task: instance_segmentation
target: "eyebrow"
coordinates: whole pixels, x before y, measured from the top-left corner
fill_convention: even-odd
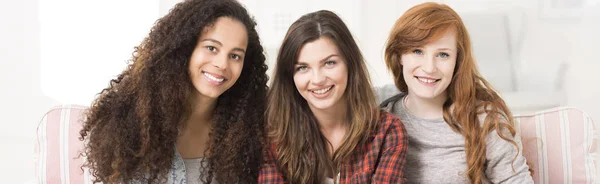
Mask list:
[[[199,41],[202,42],[203,42],[207,41],[212,42],[219,45],[219,46],[223,46],[224,45],[220,42],[214,39],[208,38],[207,39],[203,39]],[[234,51],[239,51],[245,53],[245,50],[241,48],[236,47],[236,48],[231,49]]]
[[[436,50],[445,51],[455,51],[453,49],[447,48],[440,48]]]
[[[328,56],[323,59],[322,59],[318,62],[322,62],[326,61],[332,57],[338,56],[340,56],[336,54],[332,54]],[[302,61],[299,61],[295,64],[300,65],[307,65],[307,63]]]

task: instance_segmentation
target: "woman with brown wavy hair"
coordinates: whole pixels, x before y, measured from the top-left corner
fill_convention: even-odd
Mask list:
[[[87,159],[86,166],[90,168],[97,182],[116,183],[256,183],[262,158],[264,129],[263,125],[267,86],[265,58],[253,20],[238,2],[231,0],[187,0],[178,4],[165,16],[157,21],[147,37],[135,50],[131,64],[101,92],[88,111],[80,138],[86,140],[84,155]]]
[[[472,54],[469,36],[461,18],[448,6],[435,3],[424,3],[411,8],[399,18],[392,29],[385,50],[385,61],[388,68],[393,73],[395,84],[401,93],[386,100],[381,104],[386,110],[398,116],[406,124],[409,141],[409,148],[407,162],[407,178],[410,183],[533,183],[525,158],[521,154],[515,140],[515,130],[512,116],[505,103],[478,71]]]
[[[269,145],[265,154],[265,162],[259,176],[259,183],[397,183],[403,181],[406,150],[405,130],[401,122],[392,115],[378,109],[363,57],[349,30],[337,15],[329,11],[322,10],[305,15],[292,24],[287,33],[279,51],[272,84],[268,94],[267,119],[269,130]]]

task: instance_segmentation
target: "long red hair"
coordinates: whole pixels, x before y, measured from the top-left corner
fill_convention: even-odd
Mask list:
[[[458,53],[452,81],[446,91],[448,98],[443,105],[443,118],[455,132],[462,134],[465,138],[465,145],[467,165],[466,175],[474,183],[482,183],[482,179],[485,178],[486,146],[486,138],[489,133],[495,130],[501,138],[513,144],[518,149],[516,142],[514,141],[515,131],[512,115],[505,103],[478,71],[473,57],[469,35],[459,15],[447,5],[432,3],[423,3],[408,10],[397,20],[388,38],[385,51],[385,61],[388,68],[393,74],[397,88],[401,91],[408,93],[408,87],[402,76],[401,54],[410,52],[413,48],[420,47],[439,38],[448,30],[453,30],[456,36]],[[479,119],[480,115],[486,115],[482,123]],[[509,132],[511,136],[502,133]],[[513,160],[517,159],[518,153]]]

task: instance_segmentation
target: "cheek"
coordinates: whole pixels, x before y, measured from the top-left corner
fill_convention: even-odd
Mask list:
[[[303,84],[306,82],[304,78],[307,78],[302,74],[297,74],[299,73],[295,74],[294,75],[293,80],[295,85],[298,90],[303,89]]]
[[[338,77],[341,82],[342,82],[346,85],[347,85],[348,77],[348,72],[346,68],[345,67],[338,72]]]
[[[192,76],[196,75],[198,68],[196,62],[195,62],[192,60],[190,60],[188,64],[188,73]]]
[[[188,69],[190,73],[197,73],[199,69],[202,64],[206,59],[207,58],[203,57],[201,53],[195,52],[194,52],[190,58],[189,61],[188,66],[189,64]]]
[[[244,63],[242,62],[238,62],[240,63],[234,63],[232,66],[232,71],[234,76],[236,76],[236,78],[240,76],[243,70]]]
[[[402,73],[405,74],[409,73],[413,70],[414,70],[416,66],[415,65],[415,61],[411,58],[412,57],[407,55],[402,57],[401,62]]]
[[[444,71],[445,75],[449,76],[453,76],[454,71],[456,66],[456,62],[454,61],[455,62],[450,62],[446,65],[442,66],[444,67]]]

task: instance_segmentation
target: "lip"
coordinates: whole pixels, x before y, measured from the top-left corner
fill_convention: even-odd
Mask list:
[[[204,71],[201,71],[202,75],[206,81],[210,84],[215,86],[219,86],[223,84],[226,80],[229,80],[221,75],[216,74]],[[219,81],[214,79],[208,76],[211,76],[215,78],[222,79],[222,81]]]
[[[314,97],[319,99],[326,98],[332,94],[333,90],[335,87],[335,85],[332,85],[328,91],[324,93],[320,94],[314,92],[312,91],[318,90],[326,89],[324,88],[312,90],[309,90],[309,91]]]
[[[441,79],[439,79],[428,77],[414,76],[416,77],[414,77],[417,82],[425,86],[432,87],[438,84],[439,81],[441,81]],[[430,83],[419,80],[419,78],[422,79],[433,80],[435,81]]]
[[[424,76],[415,76],[413,77],[425,79],[436,80],[441,80],[438,78]]]

